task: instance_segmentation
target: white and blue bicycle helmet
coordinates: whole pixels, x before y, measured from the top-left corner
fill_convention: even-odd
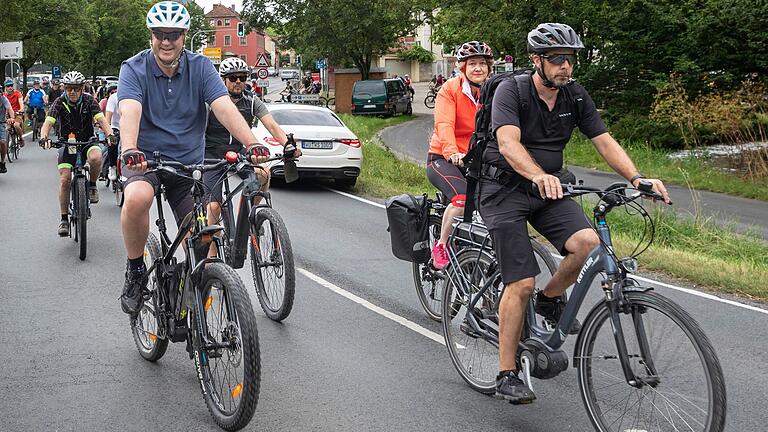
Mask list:
[[[172,28],[188,30],[190,26],[190,15],[186,8],[180,3],[173,1],[161,1],[151,7],[147,14],[146,20],[146,24],[149,29],[160,28]]]

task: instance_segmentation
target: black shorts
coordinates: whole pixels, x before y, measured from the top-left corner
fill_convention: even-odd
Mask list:
[[[76,165],[77,159],[77,153],[73,154],[70,154],[66,145],[58,149],[58,169],[72,169]],[[80,153],[81,157],[81,161],[84,165],[88,158],[88,154],[95,149],[101,150],[100,146],[95,143],[82,148]]]
[[[429,181],[439,190],[444,194],[447,200],[451,202],[456,206],[463,207],[466,197],[466,191],[467,183],[465,177],[465,170],[447,161],[442,155],[428,154],[427,165],[427,176]]]
[[[28,106],[26,111],[29,119],[31,119],[33,115],[33,111],[37,116],[37,118],[40,125],[42,125],[42,122],[46,120],[45,119],[46,114],[44,108],[40,107],[34,107]]]
[[[206,199],[206,203],[214,202],[218,203],[222,203],[223,199],[223,184],[225,180],[224,176],[227,170],[227,166],[215,171],[208,171],[203,174],[203,180]],[[255,169],[262,179],[266,176],[268,182],[270,173],[269,170],[262,167],[257,167]],[[248,177],[248,173],[239,174],[238,172],[237,176],[244,180]],[[236,175],[234,174],[226,174],[229,175]]]
[[[543,200],[535,196],[527,190],[528,183],[521,183],[516,186],[503,186],[491,180],[481,180],[478,209],[490,233],[502,274],[502,279],[505,284],[536,276],[540,271],[529,239],[527,223],[546,238],[563,256],[568,254],[564,244],[575,233],[583,229],[591,229],[593,226],[578,203],[569,198],[557,200]]]
[[[193,184],[193,180],[177,176],[171,173],[163,172],[139,173],[124,166],[121,174],[127,178],[124,184],[124,190],[130,184],[137,181],[144,181],[150,184],[156,195],[161,184],[165,186],[165,192],[166,198],[173,212],[178,225],[188,213],[192,212],[194,208],[194,200],[191,193]]]

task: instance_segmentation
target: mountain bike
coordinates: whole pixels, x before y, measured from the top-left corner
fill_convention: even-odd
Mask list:
[[[85,260],[87,252],[87,222],[91,217],[90,202],[88,194],[89,170],[85,162],[82,158],[82,150],[86,147],[93,145],[97,145],[103,142],[94,137],[89,141],[85,142],[67,141],[62,138],[56,143],[52,143],[51,148],[64,148],[64,151],[71,155],[76,153],[77,157],[75,165],[71,170],[71,174],[70,199],[68,209],[68,215],[71,228],[70,235],[75,242],[79,244],[79,260]]]
[[[39,140],[40,136],[40,132],[41,122],[38,117],[38,112],[42,110],[44,115],[44,108],[31,108],[31,120],[32,138],[33,142]]]
[[[223,253],[223,246],[217,234],[224,229],[220,226],[207,224],[203,184],[200,180],[204,171],[219,169],[229,163],[225,159],[211,165],[185,165],[177,162],[161,160],[158,152],[148,163],[152,170],[161,174],[179,176],[193,180],[194,210],[185,217],[179,225],[178,234],[172,243],[167,234],[161,199],[165,189],[162,185],[155,194],[160,240],[152,233],[148,237],[144,252],[148,284],[144,294],[144,302],[137,316],[130,319],[133,338],[140,355],[148,361],[155,362],[165,354],[169,342],[186,342],[189,357],[194,361],[204,400],[213,419],[221,428],[231,431],[238,430],[248,424],[256,409],[260,386],[260,351],[255,317],[250,300],[237,273],[219,258],[207,256],[210,244],[214,243],[221,257]],[[181,245],[186,255],[180,262],[174,255]]]
[[[415,286],[420,303],[429,317],[436,321],[441,321],[443,310],[443,287],[447,279],[445,269],[439,270],[434,267],[431,259],[425,263],[413,263],[413,274]],[[476,221],[468,227],[472,229],[464,229],[465,225],[461,224],[456,236],[448,241],[449,247],[457,250],[466,247],[475,247],[487,250],[492,254],[490,238],[487,234],[487,228],[480,222]],[[443,214],[448,203],[443,194],[437,191],[435,200],[428,199],[427,203],[429,211],[429,242],[430,248],[439,239],[442,225]],[[537,261],[546,271],[539,276],[537,282],[545,283],[555,271],[557,267],[550,253],[545,246],[533,237],[530,238]],[[567,300],[567,294],[562,295],[563,302]]]
[[[258,168],[243,156],[231,152],[232,163],[222,177],[223,187],[223,199],[221,205],[221,215],[224,227],[224,235],[222,239],[225,261],[235,269],[242,268],[249,249],[250,255],[251,271],[259,302],[266,315],[274,321],[282,321],[291,313],[295,292],[295,272],[294,261],[290,239],[284,221],[272,206],[271,196],[269,192],[261,191],[261,184],[254,170]],[[244,180],[233,189],[230,189],[229,178],[230,173],[236,173]],[[241,192],[236,218],[233,200]],[[283,155],[278,154],[263,163],[284,159]],[[262,197],[260,204],[253,204],[256,197]]]
[[[599,431],[676,430],[718,432],[723,430],[726,416],[726,391],[721,366],[712,345],[695,320],[680,306],[631,277],[637,269],[637,258],[653,241],[654,227],[652,218],[637,201],[641,197],[662,198],[652,190],[652,183],[641,182],[637,190],[617,182],[604,190],[584,186],[564,185],[565,196],[597,195],[600,199],[593,209],[594,222],[601,244],[591,252],[581,270],[560,321],[551,329],[539,324],[535,316],[533,299],[527,306],[517,360],[526,384],[532,386],[531,377],[546,379],[555,377],[569,367],[568,354],[560,349],[594,279],[599,281],[604,297],[589,312],[577,337],[573,357],[581,397],[594,428]],[[504,291],[497,262],[491,253],[483,248],[473,247],[449,252],[448,282],[443,295],[444,336],[453,365],[464,380],[476,391],[494,394],[498,360],[498,303]],[[619,259],[615,253],[606,216],[612,210],[621,207],[633,209],[646,220],[647,245],[644,237],[629,257]]]

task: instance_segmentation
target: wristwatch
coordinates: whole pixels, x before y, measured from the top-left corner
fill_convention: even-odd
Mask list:
[[[639,179],[643,179],[647,178],[643,175],[644,174],[638,173],[637,174],[630,178],[630,181],[629,179],[630,184],[633,184],[635,180]]]

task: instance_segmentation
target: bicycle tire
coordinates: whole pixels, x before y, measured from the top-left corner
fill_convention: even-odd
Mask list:
[[[33,112],[32,116],[33,116],[31,124],[32,125],[33,141],[33,142],[39,140],[39,131],[37,126],[38,126],[37,114],[34,109]]]
[[[250,243],[252,275],[259,302],[265,314],[271,319],[278,322],[284,320],[291,312],[295,295],[295,269],[291,243],[287,229],[282,219],[273,208],[263,208],[257,213],[250,232],[251,239]],[[264,256],[267,248],[271,249],[268,256]],[[278,286],[282,279],[282,289]]]
[[[15,144],[13,148],[13,155],[15,160],[18,160],[19,158],[20,149],[20,145],[18,141],[19,140],[18,135],[15,139]]]
[[[444,273],[431,268],[431,260],[426,263],[412,263],[412,267],[414,282],[418,298],[421,305],[428,317],[436,321],[441,321],[442,311],[442,291],[445,280]],[[432,214],[429,218],[429,247],[433,246],[435,242],[439,239],[442,222],[442,217]]]
[[[170,340],[163,335],[158,335],[159,322],[158,313],[156,312],[158,291],[157,268],[147,275],[148,280],[147,289],[151,295],[146,297],[136,319],[131,319],[131,329],[135,345],[141,356],[147,361],[155,362],[164,356]],[[158,239],[154,234],[150,233],[145,244],[144,255],[144,263],[147,269],[162,255]],[[139,323],[141,328],[136,328]]]
[[[193,344],[195,362],[206,405],[211,415],[218,426],[228,431],[238,430],[246,426],[253,416],[258,402],[260,386],[260,356],[259,341],[255,315],[251,303],[240,278],[232,268],[221,262],[215,262],[208,265],[205,269],[200,283],[203,302],[202,308],[190,308],[190,315],[193,320],[193,333],[197,333],[197,328],[203,328],[211,342],[223,344],[232,343],[235,347],[211,349],[201,347],[202,335],[197,334],[192,338],[198,342]],[[227,373],[227,378],[218,378],[216,374],[226,366],[220,367],[220,361],[238,367],[242,366],[242,380],[233,373]],[[229,384],[229,404],[225,403],[221,387]],[[198,310],[205,312],[205,316],[198,316]],[[229,310],[234,310],[235,316],[229,316]],[[232,388],[232,378],[238,383]],[[233,408],[236,398],[238,403]],[[217,328],[217,323],[223,327]]]
[[[317,103],[314,104],[317,106],[322,107],[326,107],[327,105],[327,99],[324,97],[320,96]]]
[[[76,214],[75,221],[75,230],[76,234],[74,239],[79,245],[79,260],[85,260],[87,252],[87,213],[88,209],[86,200],[88,200],[85,177],[75,177],[74,193],[74,197],[75,208],[73,209]]]
[[[426,107],[430,109],[434,109],[435,105],[435,96],[430,94],[426,96],[424,102]]]
[[[331,110],[334,111],[335,111],[335,97],[333,98],[328,98],[326,103],[326,107]]]
[[[629,307],[626,313],[620,312],[620,319],[627,319],[632,325],[622,325],[627,346],[630,364],[638,379],[647,383],[639,388],[628,386],[616,355],[616,348],[608,305],[605,301],[598,303],[589,314],[575,349],[580,393],[589,417],[595,429],[601,432],[623,430],[622,426],[636,430],[662,429],[659,422],[666,421],[672,423],[670,427],[676,430],[675,421],[680,418],[679,426],[686,425],[685,430],[719,432],[724,429],[726,414],[726,392],[721,366],[712,345],[695,320],[682,308],[670,300],[654,292],[625,292]],[[682,342],[671,334],[671,329],[665,328],[657,335],[649,325],[656,324],[659,320],[649,320],[648,314],[652,311],[660,313],[682,332],[682,337],[690,342],[703,369],[703,379],[707,383],[694,382],[698,373],[692,370],[697,362],[693,359],[684,357]],[[627,388],[631,394],[625,399],[612,394],[607,401],[611,406],[601,406],[598,399],[603,390],[616,388]],[[653,395],[651,412],[661,414],[647,421],[639,419],[644,399],[649,393]],[[688,398],[679,389],[669,389],[676,382],[673,373],[677,368],[681,369],[681,384],[692,388]],[[647,341],[649,337],[659,337],[645,344],[652,350],[657,351],[648,358],[641,351],[637,342],[641,337]],[[617,413],[618,418],[611,423],[607,416],[625,400],[625,413]],[[593,371],[594,363],[613,366],[614,375],[598,370],[597,376]],[[617,381],[612,388],[606,386],[598,387],[594,381],[601,378]],[[596,343],[602,327],[612,334],[606,336],[603,344]],[[698,421],[686,409],[690,405],[694,414],[706,413],[706,420]],[[659,361],[665,359],[663,349],[669,349],[669,366],[662,365]],[[703,394],[707,407],[695,406]],[[610,350],[610,355],[598,355],[603,349]],[[654,375],[649,375],[648,363],[653,367]],[[626,411],[637,413],[633,419]],[[638,337],[638,326],[644,330]],[[633,404],[632,394],[638,399]],[[663,394],[668,388],[670,393]]]
[[[122,182],[118,179],[119,180],[112,181],[112,186],[114,194],[115,194],[116,204],[118,207],[122,207],[124,202],[124,193],[123,186]]]

